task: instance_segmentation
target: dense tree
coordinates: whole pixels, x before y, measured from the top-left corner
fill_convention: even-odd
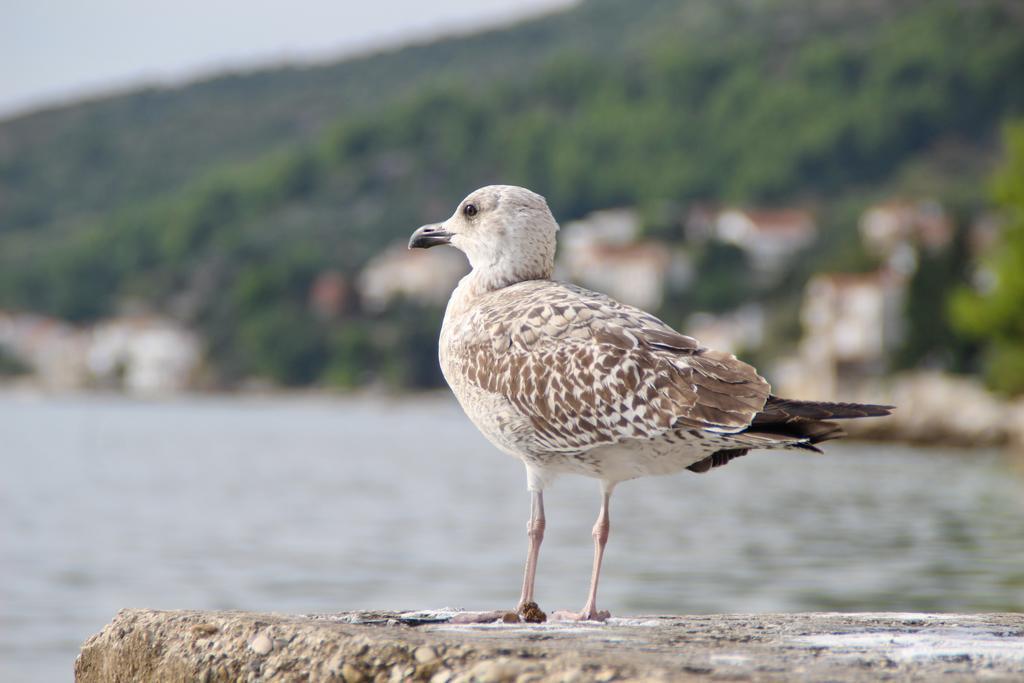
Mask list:
[[[904,310],[906,329],[905,339],[894,360],[894,366],[898,368],[926,367],[962,370],[968,369],[974,353],[974,345],[957,330],[949,310],[949,301],[954,292],[967,281],[970,263],[966,229],[962,220],[949,248],[936,252],[925,249],[919,255],[917,268],[909,284]]]
[[[998,243],[986,260],[982,271],[978,273],[978,285],[972,290],[961,291],[952,301],[952,310],[955,321],[962,330],[980,341],[984,349],[988,381],[994,388],[1010,394],[1024,394],[1024,121],[1006,128],[1006,162],[994,179],[993,188],[994,196],[1002,210],[1003,223]]]
[[[724,312],[734,308],[752,298],[753,292],[750,264],[744,252],[736,246],[711,240],[702,248],[696,264],[697,276],[691,291],[687,292],[686,300],[690,311]]]

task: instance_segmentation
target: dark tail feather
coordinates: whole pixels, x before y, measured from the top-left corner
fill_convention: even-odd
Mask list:
[[[759,434],[770,434],[797,438],[805,441],[789,447],[808,450],[819,453],[823,452],[813,444],[844,436],[844,432],[840,425],[832,420],[887,416],[895,407],[883,405],[790,400],[770,395],[763,409],[754,418],[746,433]],[[745,455],[749,448],[720,450],[687,468],[692,471],[702,473],[727,463],[737,457]]]
[[[894,406],[867,404],[809,401],[785,399],[770,395],[762,411],[755,416],[751,428],[757,428],[763,425],[774,425],[780,423],[803,423],[827,420],[885,416],[891,414]]]
[[[754,418],[748,431],[797,437],[808,440],[801,447],[817,451],[813,444],[841,437],[845,434],[841,427],[832,420],[885,416],[890,414],[894,407],[884,405],[807,401],[783,399],[771,394],[762,410]]]

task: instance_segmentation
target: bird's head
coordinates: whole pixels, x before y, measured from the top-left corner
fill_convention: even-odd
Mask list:
[[[558,226],[543,197],[527,189],[515,186],[493,185],[476,190],[460,202],[452,216],[442,223],[425,225],[415,231],[409,240],[409,248],[426,248],[449,243],[466,254],[474,271],[494,287],[500,287],[526,280],[550,278],[553,270]]]

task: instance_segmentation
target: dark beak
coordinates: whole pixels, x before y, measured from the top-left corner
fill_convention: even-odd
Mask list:
[[[449,244],[453,234],[444,230],[441,224],[424,225],[416,230],[411,236],[408,245],[409,249],[420,248],[424,249],[439,245]]]

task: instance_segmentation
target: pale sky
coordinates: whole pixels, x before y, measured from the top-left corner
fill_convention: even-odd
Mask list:
[[[0,117],[86,95],[121,90],[141,84],[181,82],[229,68],[243,68],[285,62],[318,61],[439,35],[461,33],[571,4],[572,0],[379,0],[354,2],[322,0],[294,0],[275,2],[260,0],[177,0],[173,2],[141,2],[133,0],[0,0]]]

